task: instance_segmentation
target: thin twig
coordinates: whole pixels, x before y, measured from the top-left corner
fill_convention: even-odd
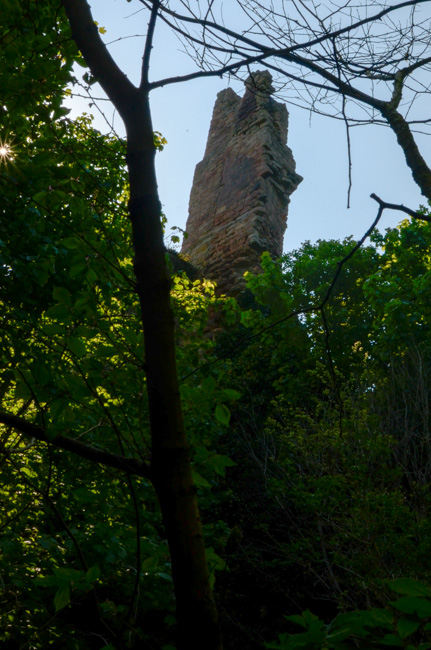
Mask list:
[[[405,205],[399,204],[395,204],[386,202],[381,199],[374,193],[369,196],[378,203],[382,210],[387,209],[401,211],[413,218],[416,219],[431,223],[431,216],[428,216],[404,206]]]

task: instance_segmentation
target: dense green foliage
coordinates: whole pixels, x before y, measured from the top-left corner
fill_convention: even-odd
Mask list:
[[[172,296],[177,328],[177,355],[182,399],[204,527],[208,561],[220,611],[226,648],[357,647],[345,645],[352,635],[361,646],[427,647],[431,575],[431,452],[429,422],[431,347],[428,324],[431,316],[431,226],[417,221],[375,235],[343,268],[326,305],[321,307],[338,265],[354,246],[352,240],[308,243],[276,263],[264,255],[262,275],[248,277],[248,292],[241,302],[217,298],[211,282],[191,279],[172,269]],[[174,648],[175,622],[170,558],[157,500],[149,479],[83,458],[54,444],[60,436],[145,464],[150,446],[141,325],[133,272],[123,141],[95,130],[88,114],[72,122],[61,105],[67,84],[76,82],[73,63],[83,64],[53,3],[6,2],[0,36],[1,142],[11,146],[0,160],[0,257],[0,411],[42,428],[52,446],[9,424],[0,424],[0,535],[0,643],[5,650],[54,648],[84,650],[91,648]],[[306,631],[299,641],[286,626],[300,622]],[[393,587],[402,598],[388,605]],[[161,150],[166,142],[156,133],[155,144]],[[309,608],[315,615],[298,613]]]
[[[259,335],[246,341],[229,371],[230,380],[248,398],[238,403],[227,451],[241,466],[241,474],[233,472],[231,486],[236,498],[227,523],[240,522],[244,541],[236,556],[241,575],[260,574],[248,604],[259,621],[259,608],[264,607],[259,627],[264,635],[289,601],[299,609],[308,607],[324,616],[334,616],[336,611],[386,603],[388,578],[407,576],[430,580],[429,419],[430,379],[430,340],[425,324],[429,321],[429,298],[431,230],[429,224],[404,222],[384,235],[374,234],[372,243],[359,250],[343,269],[322,314],[320,307],[339,263],[353,247],[351,240],[309,243],[283,259],[282,264],[263,258],[264,274],[248,280],[256,299],[255,309],[241,313],[242,322]],[[285,318],[304,309],[302,315]]]
[[[385,608],[376,608],[339,614],[330,624],[326,625],[308,610],[301,615],[293,615],[285,618],[301,627],[306,631],[295,634],[283,634],[279,636],[279,642],[265,644],[266,648],[273,650],[292,650],[297,647],[307,650],[326,648],[336,650],[347,650],[351,648],[373,648],[382,647],[405,648],[409,650],[428,650],[431,646],[431,592],[430,588],[415,580],[402,578],[389,581],[387,586],[399,597],[388,602]]]
[[[73,122],[64,117],[67,111],[60,106],[68,83],[73,83],[72,62],[83,64],[53,3],[10,3],[2,29],[1,67],[5,77],[2,94],[2,142],[11,146],[0,167],[0,184],[2,193],[0,259],[1,341],[1,409],[43,427],[50,439],[67,435],[85,444],[136,459],[148,459],[148,415],[143,368],[143,341],[132,269],[123,142],[95,131],[87,114]],[[172,637],[174,618],[169,556],[154,492],[148,481],[113,471],[23,436],[11,427],[1,425],[1,473],[0,524],[2,538],[0,630],[2,648],[55,646],[63,648],[102,647],[105,636],[130,640],[154,638],[153,647]],[[185,278],[175,278],[173,297],[178,313],[178,337],[189,339],[187,359],[179,355],[180,370],[187,372],[211,344],[201,338],[209,304],[216,303],[211,285],[192,284]],[[205,486],[209,477],[222,475],[229,460],[201,449],[195,472]],[[226,404],[237,394],[219,393],[201,409],[213,423],[214,433],[226,426]],[[57,25],[61,57],[52,37],[52,25]],[[162,150],[165,140],[156,134],[155,145]],[[213,567],[222,562],[213,552]],[[166,634],[161,625],[167,615]]]

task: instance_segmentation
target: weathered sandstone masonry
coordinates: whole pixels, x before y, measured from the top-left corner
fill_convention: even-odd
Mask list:
[[[286,227],[289,198],[302,179],[295,171],[295,163],[291,151],[287,146],[288,113],[285,105],[277,102],[270,96],[273,91],[270,72],[254,72],[246,82],[246,91],[242,100],[230,87],[219,93],[215,104],[204,158],[196,167],[189,205],[189,215],[186,227],[188,238],[183,241],[182,251],[205,277],[216,281],[221,292],[236,296],[244,287],[243,275],[247,271],[258,270],[262,251],[268,251],[275,258],[282,254],[283,237]]]

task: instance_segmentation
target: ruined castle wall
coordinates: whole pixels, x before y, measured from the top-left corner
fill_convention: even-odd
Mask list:
[[[268,250],[273,257],[280,257],[287,220],[287,208],[290,196],[302,179],[296,173],[292,153],[286,145],[288,124],[288,114],[285,106],[271,98],[271,75],[267,72],[253,74],[246,82],[246,91],[242,100],[230,88],[219,93],[214,109],[204,158],[196,168],[189,206],[189,215],[186,227],[188,238],[184,240],[182,251],[205,277],[215,280],[222,292],[235,295],[244,288],[243,274],[247,271],[258,270],[261,253]]]

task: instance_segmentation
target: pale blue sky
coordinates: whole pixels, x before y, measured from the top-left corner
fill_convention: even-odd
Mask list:
[[[413,180],[393,134],[389,129],[373,125],[356,127],[351,130],[353,164],[353,185],[350,210],[346,209],[347,175],[347,149],[343,123],[309,113],[287,103],[290,116],[288,143],[293,152],[298,172],[305,179],[291,198],[285,242],[285,251],[296,248],[305,240],[340,238],[351,235],[359,239],[376,216],[377,206],[368,196],[374,192],[387,202],[402,203],[414,209],[425,202]],[[203,157],[213,106],[218,92],[229,85],[229,79],[216,77],[167,86],[152,92],[151,100],[154,129],[160,131],[168,141],[167,148],[156,157],[160,195],[170,226],[185,227],[189,197],[195,166]],[[106,43],[124,37],[108,47],[122,69],[134,83],[138,83],[146,28],[145,12],[134,13],[142,7],[137,0],[128,3],[123,0],[90,0],[94,19],[108,30],[103,37]],[[157,28],[150,70],[151,80],[195,71],[194,64],[182,50],[182,44],[160,23]],[[75,99],[73,103],[74,112],[88,111],[94,114],[97,128],[107,130],[103,119],[94,107],[88,108],[89,100]],[[381,223],[381,229],[395,225],[401,220],[400,213],[387,213]],[[430,143],[426,136],[418,136],[418,142],[424,156],[431,162]],[[114,115],[112,106],[106,102],[98,102],[110,121]],[[124,135],[120,117],[115,116],[114,121],[118,134]],[[235,80],[230,84],[239,95],[243,93],[242,84]],[[96,86],[92,88],[95,96],[102,96]],[[141,35],[134,38],[123,38],[131,35]],[[76,71],[80,74],[85,72],[82,68]]]

